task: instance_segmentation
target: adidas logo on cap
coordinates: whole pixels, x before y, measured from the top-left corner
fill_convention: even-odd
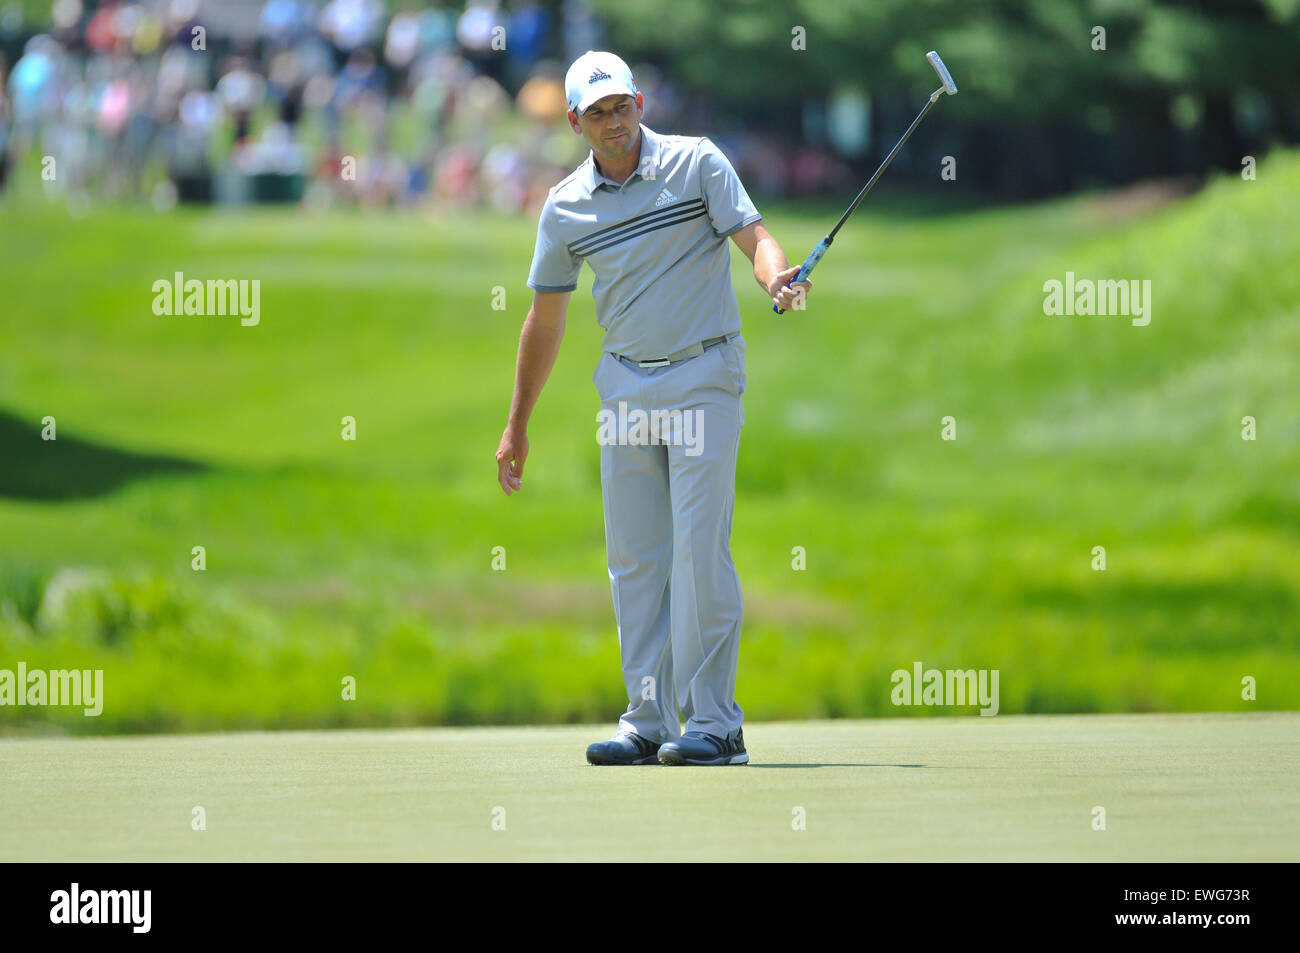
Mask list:
[[[599,51],[589,51],[573,62],[566,73],[565,82],[566,99],[571,110],[580,114],[597,100],[615,94],[637,95],[637,89],[630,69],[622,59],[611,53]]]

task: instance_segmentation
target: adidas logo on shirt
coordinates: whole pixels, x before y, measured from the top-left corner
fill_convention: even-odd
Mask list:
[[[665,188],[660,193],[655,202],[655,208],[659,208],[676,200],[676,198],[669,190]]]

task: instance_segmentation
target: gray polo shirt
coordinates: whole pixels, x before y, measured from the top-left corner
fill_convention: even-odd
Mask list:
[[[592,156],[551,190],[540,216],[535,251],[527,285],[538,292],[573,292],[583,260],[589,263],[595,275],[593,290],[598,322],[605,330],[603,350],[639,360],[655,360],[710,338],[741,331],[738,303],[730,280],[728,236],[761,218],[727,158],[708,138],[658,135],[643,125],[639,167],[622,186],[601,175]]]

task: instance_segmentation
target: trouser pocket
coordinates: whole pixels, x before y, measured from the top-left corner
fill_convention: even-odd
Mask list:
[[[738,335],[730,341],[717,345],[717,349],[721,352],[722,361],[730,376],[732,385],[732,393],[739,397],[744,394],[747,380],[745,366],[745,346],[743,337]]]

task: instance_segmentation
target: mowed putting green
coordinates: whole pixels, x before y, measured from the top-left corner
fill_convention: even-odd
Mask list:
[[[584,745],[608,734],[608,726],[261,733],[76,739],[10,739],[0,744],[0,859],[25,861],[182,860],[864,860],[1294,861],[1300,859],[1300,713],[1197,715],[1013,716],[750,724],[746,733],[753,764],[734,768],[595,768],[583,763]],[[206,811],[206,831],[191,829],[193,807]],[[1093,830],[1094,808],[1105,808],[1106,830]],[[799,808],[807,828],[794,829]]]

